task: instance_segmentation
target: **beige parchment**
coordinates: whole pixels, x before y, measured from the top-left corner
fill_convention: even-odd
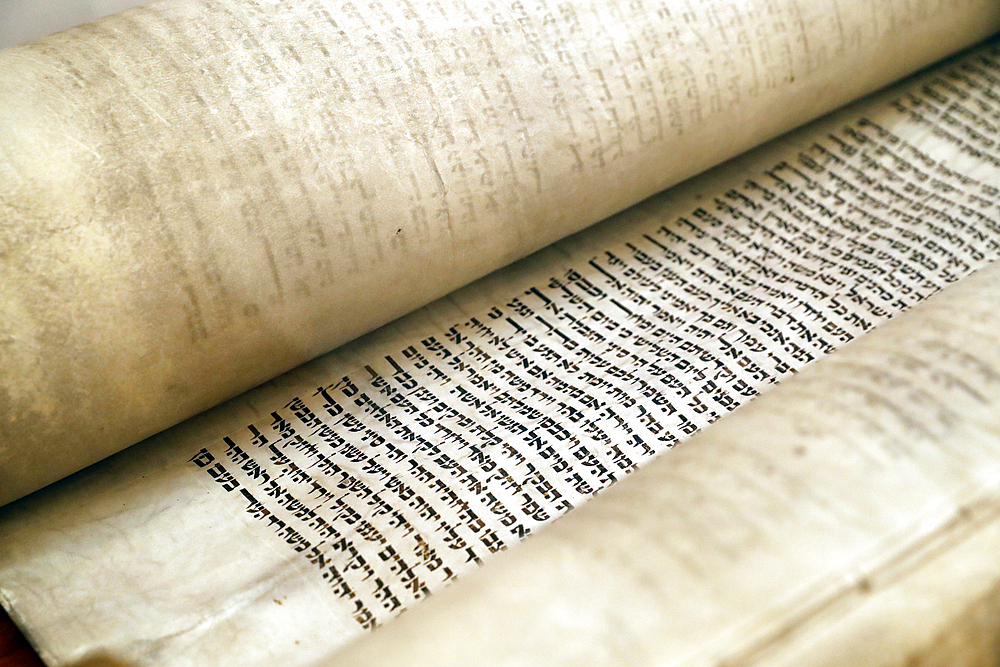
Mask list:
[[[997,4],[983,0],[796,3],[677,2],[465,3],[456,0],[361,3],[167,0],[0,53],[0,485],[0,503],[10,501],[285,371],[546,244],[988,34],[1000,23]]]

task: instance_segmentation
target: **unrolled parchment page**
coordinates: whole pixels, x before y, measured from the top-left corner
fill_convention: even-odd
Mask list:
[[[516,2],[446,0],[368,1],[167,0],[0,53],[0,368],[0,503],[12,500],[257,384],[702,169],[976,40],[1000,26],[999,6],[988,0],[685,2],[602,0]]]
[[[518,547],[332,659],[320,662],[326,667],[405,665],[581,666],[772,667],[980,667],[996,664],[1000,602],[1000,328],[1000,264],[994,264],[789,380],[731,417],[719,422]]]
[[[493,555],[506,549],[772,385],[996,258],[1000,251],[998,49],[990,45],[921,78],[631,210],[302,367],[39,495],[8,507],[0,525],[0,593],[48,660],[60,664],[103,654],[138,664],[305,664],[329,657],[337,646],[392,618]],[[724,465],[713,491],[738,506],[741,500]],[[713,569],[717,553],[692,549],[684,557]],[[878,384],[859,371],[859,390],[880,401]]]

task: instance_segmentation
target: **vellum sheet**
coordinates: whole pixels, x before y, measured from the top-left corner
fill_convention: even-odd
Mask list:
[[[1000,599],[1000,367],[1000,267],[996,263],[785,382],[771,392],[712,426],[512,551],[321,665],[596,665],[898,667],[917,665],[974,667],[996,664]]]
[[[0,413],[0,503],[8,502],[281,373],[676,182],[989,34],[1000,23],[1000,8],[986,0],[672,2],[601,0],[521,2],[422,0],[382,2],[166,0],[0,53],[0,342]]]
[[[52,664],[105,659],[137,664],[313,664],[534,532],[777,382],[992,261],[1000,249],[1000,160],[995,156],[999,52],[990,45],[633,209],[431,305],[8,509],[0,526],[0,593]],[[987,437],[993,362],[975,343],[983,315],[966,295],[953,312],[957,342],[905,323],[882,335],[892,342],[911,336],[913,349],[832,361],[829,382],[795,378],[788,401],[763,399],[731,428],[761,434],[762,443],[686,447],[600,503],[532,550],[542,556],[500,557],[471,586],[377,632],[343,660],[457,661],[614,663],[633,645],[636,659],[712,661],[758,655],[846,591],[876,587],[881,573],[993,491],[996,438]],[[839,457],[825,424],[850,424],[837,410],[850,414],[874,435]],[[873,471],[884,473],[885,484],[866,489],[875,509],[854,492]],[[968,433],[976,446],[957,451],[947,438]],[[568,643],[545,629],[578,628]],[[668,599],[689,601],[675,617]]]

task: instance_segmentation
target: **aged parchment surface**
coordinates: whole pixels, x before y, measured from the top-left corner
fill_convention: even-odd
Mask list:
[[[985,0],[674,2],[590,0],[533,3],[432,0],[366,3],[167,0],[3,52],[0,61],[0,414],[0,503],[8,502],[226,399],[755,144],[987,35],[1000,22],[1000,8]]]
[[[826,381],[792,378],[785,399],[761,399],[764,418],[731,414],[736,434],[754,434],[754,445],[687,447],[663,459],[680,461],[622,503],[600,500],[569,548],[542,546],[535,574],[507,573],[503,557],[484,569],[490,592],[449,594],[456,607],[414,604],[574,507],[588,517],[589,497],[775,383],[993,260],[1000,248],[996,144],[998,50],[987,46],[624,213],[271,382],[39,495],[9,506],[0,520],[0,592],[51,662],[62,665],[103,656],[138,664],[308,664],[329,659],[338,646],[412,606],[414,620],[385,626],[385,649],[357,647],[403,661],[441,661],[440,646],[459,664],[478,661],[615,662],[633,645],[636,660],[691,655],[695,663],[792,650],[785,636],[834,609],[850,617],[856,591],[892,588],[945,541],[989,519],[996,442],[987,434],[995,374],[989,349],[991,286],[974,287],[947,312],[954,336],[941,339],[941,325],[887,325],[895,350],[860,359],[836,352]],[[852,449],[851,423],[871,432]],[[471,621],[450,636],[455,614]],[[862,491],[860,481],[878,474],[880,482]],[[956,449],[952,437],[979,444]]]
[[[1000,266],[994,264],[790,379],[736,413],[714,425],[519,546],[322,665],[462,665],[480,661],[489,665],[880,666],[938,665],[983,667],[996,661],[1000,533],[1000,313]]]

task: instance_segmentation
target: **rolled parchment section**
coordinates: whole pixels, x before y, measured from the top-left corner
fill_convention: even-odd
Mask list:
[[[984,37],[1000,25],[1000,7],[984,0],[954,0],[936,3],[769,3],[768,10],[718,1],[669,6],[606,0],[535,4],[418,0],[400,3],[365,3],[166,0],[0,53],[0,503],[9,502],[222,401],[720,161]]]

